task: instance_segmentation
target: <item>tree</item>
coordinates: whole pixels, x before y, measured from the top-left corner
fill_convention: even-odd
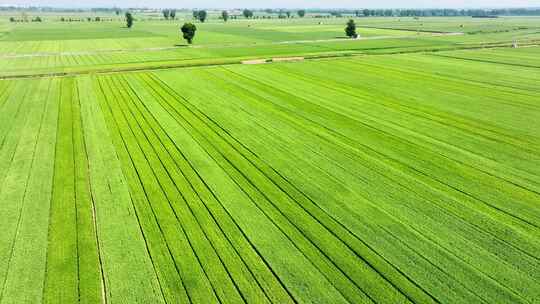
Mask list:
[[[196,10],[195,9],[192,13],[193,15],[193,19],[198,19],[199,15],[199,12]]]
[[[120,14],[120,10],[117,9],[115,12],[116,15],[118,16]]]
[[[291,16],[291,12],[289,11],[286,12],[287,18],[290,18]]]
[[[204,10],[200,10],[202,11],[198,11],[198,20],[202,22],[203,23],[204,23],[207,17],[207,12]]]
[[[253,13],[252,11],[248,9],[244,9],[243,14],[245,18],[251,18],[253,17]]]
[[[133,24],[134,19],[131,13],[130,12],[126,12],[125,16],[126,18],[126,24],[128,28],[130,28],[134,25]]]
[[[194,37],[197,29],[195,25],[191,23],[186,23],[181,27],[181,31],[185,40],[187,40],[188,44],[192,44],[193,40]]]
[[[222,11],[222,19],[225,21],[223,22],[227,22],[229,18],[229,13],[226,11]]]
[[[16,19],[13,17],[11,17],[9,18],[10,22],[16,22]]]
[[[306,12],[305,10],[299,10],[297,13],[300,18],[303,18],[305,16]]]
[[[174,20],[175,20],[176,12],[175,8],[174,10],[173,8],[171,11],[170,9],[169,15],[170,13],[170,18]]]
[[[166,9],[165,8],[162,12],[163,15],[166,20],[168,20],[170,15],[170,10]]]
[[[367,17],[371,15],[371,11],[368,9],[364,9],[363,11],[363,15]]]
[[[345,29],[346,35],[350,38],[357,38],[358,36],[358,34],[356,32],[356,25],[353,19],[350,19],[347,24],[347,26]]]

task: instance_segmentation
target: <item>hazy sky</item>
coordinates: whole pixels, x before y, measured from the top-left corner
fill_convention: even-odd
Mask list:
[[[366,0],[362,1],[356,0],[270,0],[263,1],[243,0],[230,0],[226,1],[210,0],[154,0],[150,1],[138,0],[81,0],[77,1],[69,0],[0,0],[0,5],[23,5],[65,7],[109,7],[113,6],[124,7],[156,7],[197,8],[238,8],[243,7],[258,8],[262,7],[277,8],[356,8],[360,7],[373,8],[406,8],[410,7],[419,8],[438,8],[443,7],[447,8],[494,7],[540,7],[540,0],[433,0],[429,1],[425,0]]]

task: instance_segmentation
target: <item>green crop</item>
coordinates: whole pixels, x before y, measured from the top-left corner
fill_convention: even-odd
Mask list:
[[[0,303],[497,303],[536,303],[540,297],[540,77],[535,18],[472,20],[464,18],[357,18],[360,34],[379,38],[353,41],[334,39],[343,32],[343,19],[333,18],[322,24],[313,18],[289,20],[230,20],[225,25],[211,18],[199,27],[195,47],[172,47],[174,22],[139,20],[131,33],[108,27],[121,21],[73,24],[74,32],[63,34],[65,25],[44,14],[43,36],[33,30],[36,24],[0,24],[0,126]],[[415,33],[418,29],[446,32],[467,28],[475,34],[436,36],[432,33]],[[274,57],[305,57],[302,62],[277,62]],[[239,64],[244,59],[262,59],[258,65]],[[520,48],[510,48],[516,34]]]

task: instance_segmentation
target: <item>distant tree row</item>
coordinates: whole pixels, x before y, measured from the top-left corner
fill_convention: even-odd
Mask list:
[[[226,11],[222,11],[222,15],[221,15],[220,19],[223,19],[225,22],[229,20],[235,19],[234,20],[238,19],[238,16],[236,15],[232,15],[228,12]],[[226,17],[226,20],[225,19]]]
[[[29,18],[25,17],[18,19],[14,17],[10,17],[9,20],[11,22],[42,22],[42,21],[41,17],[37,16],[31,19],[27,19]]]
[[[487,16],[491,15],[498,16],[540,16],[540,7],[532,7],[530,8],[509,8],[487,9],[366,9],[342,9],[338,10],[318,9],[309,9],[306,13],[323,15],[346,16],[389,16],[391,10],[393,16]],[[116,7],[110,7],[83,9],[75,9],[33,6],[25,8],[26,11],[55,12],[68,12],[73,13],[94,12],[113,13],[119,16],[123,10]],[[0,11],[19,11],[20,7],[6,5],[8,6],[0,6]],[[264,9],[259,11],[268,14],[278,14],[282,9]],[[147,9],[125,8],[125,11],[150,11]]]
[[[268,9],[263,12],[270,14],[276,13],[278,14],[278,18],[291,18],[293,14],[292,13],[291,11],[275,10]],[[242,13],[243,16],[248,19],[255,18],[253,17],[258,18],[258,16],[255,16],[253,11],[249,9],[244,9]],[[306,14],[306,10],[299,10],[295,13],[300,17],[303,18]],[[266,16],[261,16],[261,18],[265,19],[265,17]]]
[[[92,22],[92,21],[96,22],[107,21],[113,21],[113,19],[105,19],[98,16],[96,17],[86,17],[86,19],[76,18],[78,19],[61,17],[60,20],[62,22],[81,22],[85,20],[88,22]],[[130,28],[132,27],[135,20],[133,16],[130,12],[126,12],[125,15],[126,26]],[[31,20],[34,22],[40,22],[43,20],[39,17],[37,17]],[[19,22],[12,17],[10,20],[12,22]]]
[[[341,17],[344,15],[360,17],[364,16],[367,17],[371,16],[384,17],[456,17],[460,16],[464,17],[469,16],[521,16],[519,15],[527,16],[540,15],[540,9],[364,9],[362,10],[357,10],[329,11],[330,15],[336,17]]]
[[[176,10],[174,9],[164,9],[162,12],[163,15],[166,20],[173,19],[171,20],[175,20],[176,14]]]
[[[359,17],[364,16],[377,16],[381,17],[388,16],[398,17],[415,16],[419,17],[438,16],[444,17],[459,16],[540,16],[540,8],[512,8],[490,9],[446,9],[442,8],[440,9],[347,9],[335,10],[313,9],[308,10],[309,13],[317,15],[321,17],[329,15],[338,17],[343,16],[355,16]],[[269,11],[273,12],[276,10],[271,10]]]
[[[276,17],[277,16],[267,15],[253,15],[255,16],[248,18],[251,19],[275,19]],[[232,15],[228,13],[229,14],[228,18],[231,19],[237,19],[240,17],[241,17],[245,18],[243,14],[241,15]],[[282,15],[278,15],[277,18],[281,19],[283,18],[287,18],[287,16],[285,13]],[[219,19],[223,19],[222,15]],[[291,16],[292,18],[292,15]]]
[[[96,17],[76,18],[71,18],[61,17],[60,20],[62,22],[81,22],[85,21],[90,22],[114,21],[118,19],[106,18],[105,18],[97,16]]]
[[[354,11],[355,16],[359,17],[363,16],[367,17],[371,16],[384,17],[405,17],[438,16],[467,16],[479,14],[480,10],[476,10],[474,13],[472,10],[464,10],[460,11],[458,10],[442,9],[424,10],[406,9],[402,10],[384,9],[380,9],[372,10],[368,9],[364,9],[361,11]]]

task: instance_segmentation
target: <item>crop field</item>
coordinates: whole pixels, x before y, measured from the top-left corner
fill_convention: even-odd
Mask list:
[[[539,18],[505,18],[490,20],[475,20],[471,18],[424,18],[417,20],[410,18],[358,18],[360,40],[343,39],[343,19],[317,19],[313,18],[286,20],[242,20],[226,23],[215,20],[197,25],[200,31],[194,47],[188,47],[180,38],[178,29],[180,20],[172,21],[140,21],[133,29],[127,29],[121,21],[103,22],[58,22],[56,15],[52,21],[37,25],[33,23],[0,23],[0,77],[71,73],[79,74],[94,71],[116,71],[224,63],[232,63],[247,59],[298,56],[311,57],[431,51],[476,48],[495,45],[508,46],[515,40],[524,45],[536,45],[540,41]],[[493,29],[484,33],[467,34],[468,31],[448,28],[462,22]],[[418,31],[409,25],[419,23],[429,25],[429,29]],[[494,30],[500,26],[505,29]],[[66,33],[66,27],[72,29]]]
[[[465,52],[465,51],[443,52],[437,55],[467,60],[486,62],[497,64],[506,64],[512,66],[535,67],[540,69],[540,51],[538,47],[524,48],[515,50],[503,49],[491,49]]]
[[[69,52],[170,47],[185,45],[179,34],[179,20],[174,21],[142,21],[131,29],[126,29],[122,21],[106,22],[48,22],[38,25],[31,23],[0,23],[0,54],[64,53]],[[317,40],[328,40],[344,38],[343,19],[310,19],[284,20],[241,20],[225,24],[215,21],[198,25],[200,32],[196,39],[197,45],[208,45],[221,46],[231,44],[265,44],[279,42],[291,42]],[[417,20],[410,18],[361,18],[356,20],[359,26],[358,31],[361,37],[369,38],[380,37],[401,37],[422,36],[428,32],[470,32],[464,27],[471,23],[472,31],[481,31],[488,28],[483,34],[496,33],[518,36],[523,33],[538,33],[540,26],[537,18],[503,18],[491,20],[476,20],[469,18],[424,18]],[[427,27],[422,30],[420,25]],[[66,26],[71,30],[66,32]]]
[[[267,57],[343,55],[355,53],[374,52],[390,52],[413,49],[420,50],[428,48],[441,48],[450,47],[454,44],[433,38],[429,39],[379,39],[358,41],[342,41],[268,44],[264,45],[248,45],[213,47],[198,46],[190,48],[130,51],[123,50],[103,52],[79,52],[71,53],[20,55],[0,55],[0,76],[43,74],[58,72],[66,72],[71,73],[105,69],[112,70],[139,67],[151,68],[170,65],[189,65],[194,62],[211,63],[215,61],[226,61],[238,62],[242,59]]]
[[[540,146],[538,70],[516,70],[501,64],[491,75],[496,81],[511,77],[522,84],[521,88],[454,77],[460,71],[484,79],[493,64],[422,55],[401,55],[276,65],[199,68],[183,70],[1,82],[0,177],[1,272],[2,302],[100,302],[211,302],[432,303],[533,303],[539,298]]]
[[[163,47],[172,47],[178,44],[186,45],[179,35],[180,21],[157,22],[145,21],[131,29],[127,29],[122,22],[77,22],[67,24],[63,22],[48,22],[39,27],[32,23],[12,24],[0,37],[0,53],[23,54],[43,52],[66,52],[96,50],[108,50],[122,48],[129,48],[133,49]],[[324,40],[340,38],[344,38],[343,24],[327,22],[320,24],[314,21],[284,23],[267,21],[251,22],[245,21],[226,24],[214,22],[197,24],[201,34],[197,38],[197,45],[217,45],[245,43],[261,43],[306,40]],[[415,35],[415,32],[388,29],[366,28],[359,29],[359,34],[364,37],[397,36],[401,37]],[[72,29],[66,35],[66,27]]]
[[[387,303],[540,304],[540,84],[539,18],[503,18],[477,21],[470,18],[421,18],[430,31],[453,32],[464,23],[476,33],[449,34],[416,32],[414,18],[358,18],[359,31],[365,39],[342,40],[344,18],[278,20],[241,20],[224,24],[214,20],[200,27],[200,39],[192,46],[179,46],[178,23],[141,19],[132,31],[119,27],[120,22],[75,23],[72,32],[62,36],[66,25],[53,20],[39,24],[0,24],[0,304],[15,303]],[[260,64],[239,64],[243,60],[306,56],[301,62],[264,61]],[[520,48],[509,47],[518,40]]]
[[[360,19],[359,25],[381,28],[427,31],[454,32],[463,32],[471,34],[483,34],[488,33],[513,31],[527,29],[539,29],[540,26],[536,17],[518,17],[484,18],[456,17],[423,17],[418,19],[403,17],[395,17],[391,18],[372,18]]]
[[[134,69],[147,69],[167,67],[200,65],[222,63],[237,63],[244,59],[296,56],[314,57],[341,56],[411,52],[438,51],[473,48],[482,48],[484,43],[493,44],[507,47],[512,44],[512,37],[501,34],[487,40],[481,40],[486,38],[479,35],[474,35],[481,39],[459,36],[434,36],[370,39],[355,41],[346,40],[324,41],[310,41],[295,43],[282,43],[233,45],[227,46],[198,46],[187,48],[168,48],[152,50],[133,50],[120,48],[113,51],[85,51],[61,53],[8,54],[0,54],[0,77],[14,77],[26,75],[61,73],[85,73],[91,71],[118,71]],[[536,48],[524,48],[512,53],[523,54],[528,53],[532,54],[526,59],[534,65]],[[540,34],[534,34],[523,41],[526,45],[540,41]],[[502,50],[489,49],[485,51],[492,57],[495,57],[495,53],[503,53],[508,51]],[[475,54],[465,51],[465,54]],[[478,51],[476,54],[480,54],[484,51]]]

